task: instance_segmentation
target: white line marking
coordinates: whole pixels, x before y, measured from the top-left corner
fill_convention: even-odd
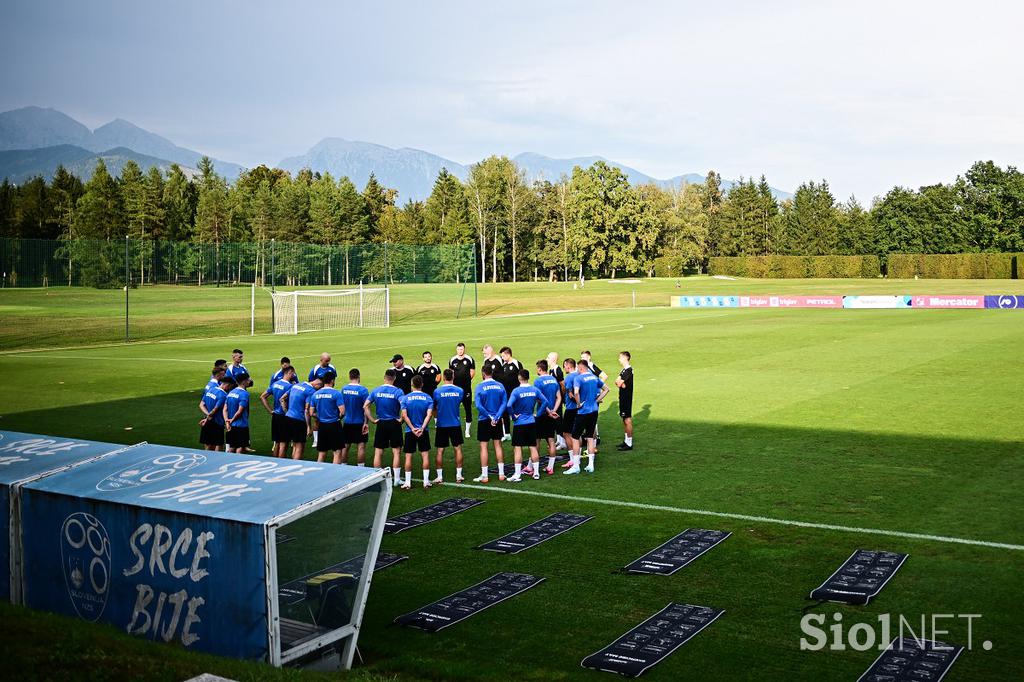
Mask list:
[[[1024,545],[988,541],[929,534],[870,528],[865,528],[822,523],[799,521],[752,515],[657,505],[609,499],[586,497],[520,489],[458,483],[449,483],[445,481],[444,487],[455,487],[541,497],[569,501],[633,508],[644,510],[696,515],[816,529],[895,537],[952,544],[959,544],[1017,551],[1024,551]]]

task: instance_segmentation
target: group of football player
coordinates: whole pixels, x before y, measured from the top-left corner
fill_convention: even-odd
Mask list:
[[[420,453],[423,488],[442,483],[445,450],[454,449],[456,482],[463,482],[463,443],[472,436],[473,410],[477,412],[476,438],[480,447],[480,475],[472,480],[477,483],[490,482],[490,449],[494,449],[498,480],[518,483],[528,476],[539,480],[542,470],[553,476],[560,451],[567,451],[562,474],[593,473],[600,439],[598,427],[599,406],[609,392],[608,378],[586,350],[560,362],[556,351],[537,361],[533,375],[513,355],[510,347],[482,347],[481,379],[474,387],[478,364],[460,342],[443,370],[429,351],[422,353],[422,362],[413,369],[400,354],[394,354],[379,386],[371,390],[362,385],[360,369],[348,370],[348,383],[340,384],[329,353],[324,353],[302,381],[289,358],[284,356],[259,399],[270,416],[274,456],[303,459],[310,437],[320,463],[330,455],[334,464],[348,463],[350,451],[355,450],[355,465],[365,467],[370,425],[374,425],[372,466],[382,468],[386,451],[390,449],[394,485],[410,490],[413,456]],[[200,402],[200,442],[207,449],[251,453],[248,388],[254,385],[241,349],[234,349],[230,361],[217,359]],[[614,381],[625,436],[616,449],[629,452],[633,447],[632,419],[633,375],[630,352],[622,351],[618,357],[621,368]],[[505,442],[513,447],[512,471],[506,476]],[[433,446],[435,475],[430,477],[430,454]],[[541,451],[547,452],[546,466],[541,463]]]

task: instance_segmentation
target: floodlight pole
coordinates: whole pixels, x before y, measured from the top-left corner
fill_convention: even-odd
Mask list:
[[[129,332],[129,279],[130,275],[129,264],[129,238],[126,234],[125,241],[125,342],[128,343],[130,339]]]

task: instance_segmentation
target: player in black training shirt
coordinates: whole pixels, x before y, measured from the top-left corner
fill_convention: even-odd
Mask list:
[[[512,351],[510,347],[505,346],[500,349],[501,367],[499,374],[494,376],[505,388],[508,395],[519,386],[519,373],[523,368],[522,364],[512,356]],[[511,415],[507,412],[503,415],[504,433],[503,441],[511,440],[512,426]]]
[[[433,363],[431,351],[425,351],[422,355],[422,363],[416,368],[415,373],[419,375],[423,381],[423,386],[422,391],[432,396],[438,385],[442,369],[437,364]]]
[[[406,394],[411,393],[411,381],[415,373],[413,369],[405,365],[403,356],[400,354],[395,354],[390,361],[393,364],[396,375],[394,385],[400,389]]]
[[[475,376],[475,362],[472,356],[466,355],[466,344],[459,342],[456,347],[456,354],[449,361],[448,368],[454,372],[454,385],[463,389],[464,395],[462,403],[465,413],[465,437],[469,439],[472,420],[472,407],[473,403],[472,380]]]
[[[634,378],[631,363],[631,356],[629,351],[622,351],[619,355],[619,361],[622,368],[615,382],[619,390],[619,413],[624,425],[624,441],[616,447],[621,451],[628,451],[633,449],[633,428],[632,413]]]

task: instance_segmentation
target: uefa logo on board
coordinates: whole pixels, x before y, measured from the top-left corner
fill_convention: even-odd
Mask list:
[[[110,541],[106,529],[95,516],[81,511],[68,516],[63,523],[61,531],[61,548],[62,568],[70,599],[77,614],[84,620],[95,621],[100,617],[106,605],[110,581],[111,557]]]
[[[104,492],[117,491],[157,482],[186,471],[205,463],[207,459],[205,455],[193,453],[175,453],[159,456],[148,462],[144,462],[132,465],[106,477],[96,485],[97,490]]]

